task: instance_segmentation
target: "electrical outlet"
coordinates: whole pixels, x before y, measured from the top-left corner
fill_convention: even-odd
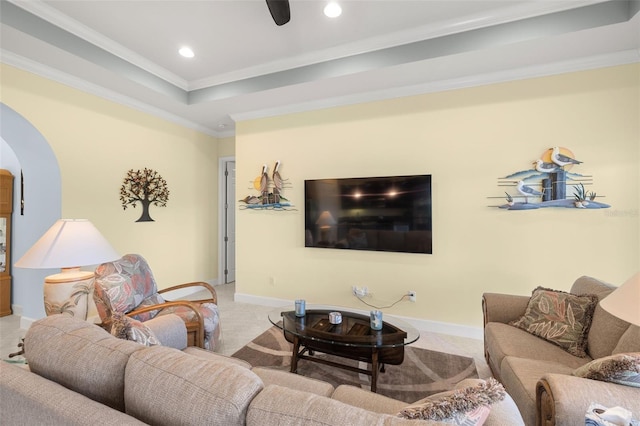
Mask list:
[[[416,302],[416,292],[411,290],[409,292],[408,290],[409,301],[414,302]]]
[[[352,286],[352,292],[354,296],[359,297],[364,297],[369,295],[369,291],[367,287],[364,287],[360,288],[357,286]]]

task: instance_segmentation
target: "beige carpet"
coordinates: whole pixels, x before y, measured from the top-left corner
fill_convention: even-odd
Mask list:
[[[478,376],[473,358],[466,357],[406,346],[404,361],[401,365],[386,365],[386,371],[378,375],[377,391],[381,394],[410,403],[434,393],[452,389],[456,383],[466,378],[474,378]],[[289,371],[292,351],[292,345],[284,339],[282,330],[274,326],[234,353],[233,357],[245,360],[253,366],[266,366]],[[301,359],[298,364],[298,374],[323,380],[335,385],[346,384],[370,389],[370,376]],[[316,353],[316,355],[354,366],[367,367],[365,363],[329,355]]]

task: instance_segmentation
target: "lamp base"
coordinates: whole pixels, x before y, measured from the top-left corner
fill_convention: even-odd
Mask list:
[[[61,273],[47,276],[44,283],[44,301],[45,311],[47,316],[57,314],[66,314],[83,320],[87,320],[87,316],[89,301],[89,294],[93,292],[94,278],[94,272],[88,271],[82,271],[78,268],[63,268]]]

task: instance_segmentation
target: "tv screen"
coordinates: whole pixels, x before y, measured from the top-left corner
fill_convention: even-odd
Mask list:
[[[378,177],[305,180],[305,247],[419,253],[432,254],[432,220],[431,175]]]

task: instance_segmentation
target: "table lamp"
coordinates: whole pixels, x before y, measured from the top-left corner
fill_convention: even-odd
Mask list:
[[[61,273],[47,276],[44,283],[44,299],[45,311],[47,315],[65,313],[83,320],[87,319],[89,296],[93,289],[94,271],[81,271],[80,266],[94,265],[120,258],[120,256],[90,221],[85,219],[60,219],[14,264],[19,268],[39,269],[62,268]]]
[[[329,232],[331,227],[337,223],[329,210],[324,210],[320,215],[316,223],[320,228],[321,234],[321,241],[327,241],[328,243],[329,237]]]
[[[625,321],[635,325],[640,326],[640,272],[638,272],[606,297],[600,303],[601,307],[610,313]]]

